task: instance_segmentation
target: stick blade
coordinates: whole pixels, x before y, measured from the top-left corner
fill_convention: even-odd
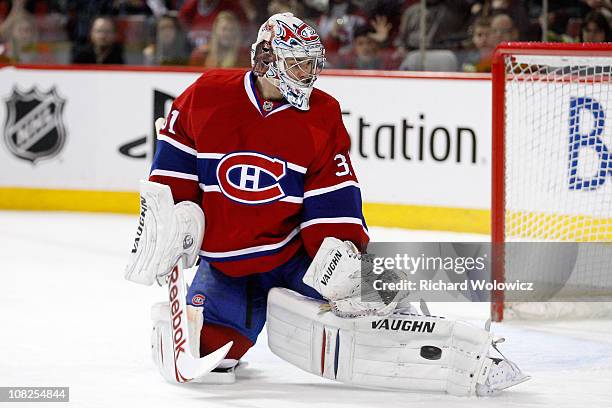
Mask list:
[[[202,377],[214,370],[226,356],[233,344],[234,343],[230,341],[219,349],[201,358],[193,358],[189,353],[181,353],[176,361],[176,377],[179,382],[188,382],[196,378]]]

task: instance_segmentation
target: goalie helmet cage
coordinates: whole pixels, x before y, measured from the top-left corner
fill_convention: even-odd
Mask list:
[[[497,47],[493,57],[492,72],[492,238],[494,251],[492,279],[505,283],[507,264],[506,243],[514,241],[612,242],[612,153],[610,129],[612,117],[611,79],[612,73],[612,43],[583,43],[575,44],[547,43],[504,43]],[[607,252],[594,257],[583,256],[576,261],[577,270],[570,279],[592,283],[608,295],[612,292],[612,266]],[[492,294],[491,319],[501,322],[512,303],[504,301],[504,292],[495,290]],[[562,316],[557,311],[539,318],[570,317],[579,304],[571,305],[562,298],[566,315]],[[592,118],[586,136],[579,130],[580,115]],[[584,303],[582,312],[587,318],[595,302]],[[582,290],[580,300],[592,293]],[[612,304],[604,304],[608,317]],[[542,305],[532,304],[542,312]]]

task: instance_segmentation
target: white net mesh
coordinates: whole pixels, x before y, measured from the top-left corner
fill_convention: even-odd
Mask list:
[[[504,215],[505,241],[557,241],[582,243],[568,248],[575,248],[576,254],[508,253],[525,250],[507,245],[505,269],[507,281],[515,276],[537,282],[563,283],[562,288],[552,299],[553,303],[506,303],[506,317],[592,317],[612,314],[612,304],[599,301],[612,294],[612,197],[612,100],[611,95],[612,57],[506,55],[505,112],[504,142],[505,146],[505,196]],[[530,263],[538,268],[524,268]],[[559,262],[558,255],[568,260]],[[588,301],[580,304],[575,300]]]

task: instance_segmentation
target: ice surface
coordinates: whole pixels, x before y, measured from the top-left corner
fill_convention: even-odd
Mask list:
[[[408,408],[425,407],[612,407],[612,321],[540,322],[516,322],[494,325],[495,332],[508,338],[501,349],[534,378],[494,398],[482,399],[463,398],[441,395],[359,389],[319,378],[301,371],[271,354],[267,348],[264,331],[255,347],[245,355],[249,365],[240,373],[238,383],[231,385],[169,385],[157,373],[150,357],[150,305],[165,298],[165,289],[135,285],[123,280],[123,267],[130,249],[137,219],[133,216],[23,212],[0,212],[0,386],[69,386],[71,406],[80,407],[224,407],[404,407]],[[372,239],[378,241],[409,240],[487,240],[481,235],[419,232],[396,229],[371,228]],[[430,304],[431,313],[462,317],[483,324],[488,315],[488,304]]]

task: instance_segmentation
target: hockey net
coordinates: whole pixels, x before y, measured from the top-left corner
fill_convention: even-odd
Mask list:
[[[551,289],[545,298],[518,300],[501,291],[493,293],[492,318],[497,321],[507,318],[579,318],[612,317],[612,257],[612,45],[580,44],[510,43],[497,48],[493,66],[493,132],[492,225],[493,241],[502,255],[494,266],[492,277],[498,281],[509,281],[516,278],[548,285]],[[560,242],[566,244],[549,246],[527,242]],[[513,246],[512,242],[526,242]]]

